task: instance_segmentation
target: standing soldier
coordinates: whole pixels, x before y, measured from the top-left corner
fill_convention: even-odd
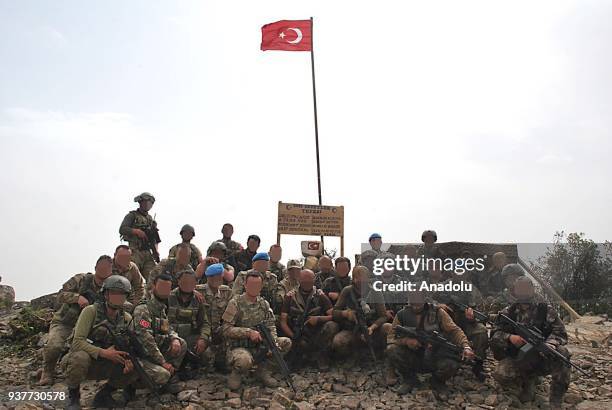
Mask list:
[[[492,330],[491,345],[495,358],[499,360],[493,374],[494,377],[502,387],[515,391],[520,387],[519,400],[524,403],[534,399],[539,376],[551,375],[552,379],[550,387],[549,400],[551,408],[561,410],[564,396],[570,382],[571,374],[571,368],[562,361],[542,356],[536,353],[532,355],[523,351],[530,346],[511,326],[504,324],[499,324]],[[565,346],[568,338],[564,325],[557,313],[550,305],[536,300],[533,283],[526,277],[521,277],[514,283],[514,295],[517,301],[500,312],[516,322],[536,329],[541,332],[547,345],[569,359],[570,354]]]
[[[431,383],[433,388],[438,392],[446,391],[446,380],[454,376],[459,368],[460,362],[445,356],[430,346],[423,346],[419,340],[409,337],[398,337],[392,330],[388,336],[388,343],[386,354],[389,367],[386,379],[388,386],[397,383],[396,369],[404,378],[405,385],[399,390],[403,394],[407,393],[418,384],[417,373],[432,373]],[[463,357],[472,359],[474,354],[464,333],[452,320],[448,314],[443,308],[425,302],[425,293],[418,291],[411,291],[409,304],[396,315],[392,324],[393,330],[398,326],[411,328],[422,331],[443,333],[453,344],[463,348]]]
[[[168,387],[173,388],[177,380],[176,371],[180,367],[187,350],[186,342],[171,328],[167,314],[167,304],[172,284],[172,278],[166,274],[161,274],[154,279],[152,294],[148,300],[143,300],[134,310],[135,332],[146,353],[147,358],[153,365],[163,367],[172,377],[169,381],[174,385]]]
[[[228,363],[231,367],[232,371],[228,379],[228,387],[234,391],[240,388],[243,375],[255,365],[255,358],[262,356],[257,354],[262,348],[263,336],[253,327],[263,323],[267,327],[282,353],[287,353],[291,347],[291,339],[284,337],[277,337],[274,315],[269,304],[260,294],[264,283],[262,275],[254,271],[250,271],[246,275],[244,282],[245,292],[232,298],[228,304],[227,308],[222,317],[223,323],[222,328],[223,336],[228,342]],[[265,362],[258,364],[256,374],[266,387],[277,387],[279,382],[270,375],[270,360],[265,360],[267,356],[263,355]]]
[[[60,308],[53,316],[50,326],[48,338],[43,350],[43,369],[39,385],[53,385],[57,361],[65,348],[65,344],[71,333],[83,308],[94,303],[105,279],[111,276],[112,259],[106,255],[98,257],[95,267],[95,273],[79,273],[68,280],[62,287],[57,297],[58,301],[62,304]]]
[[[236,256],[239,252],[243,250],[243,246],[239,243],[231,239],[234,232],[233,224],[229,223],[225,223],[222,227],[221,234],[222,232],[222,238],[217,241],[221,242],[226,245],[228,252],[228,256]]]
[[[130,313],[133,309],[141,300],[144,296],[145,292],[145,281],[136,264],[131,261],[132,252],[127,245],[119,245],[115,250],[112,267],[112,274],[126,277],[130,283],[132,291],[128,297],[128,301],[132,306],[127,309]]]
[[[285,266],[280,262],[282,255],[282,250],[281,245],[275,244],[270,247],[269,253],[270,259],[270,265],[269,270],[277,276],[277,280],[280,281],[284,278],[286,270]]]
[[[263,287],[261,291],[261,295],[270,305],[275,310],[283,301],[278,299],[277,291],[278,285],[278,281],[276,275],[272,273],[268,270],[269,266],[269,255],[264,252],[255,254],[252,261],[252,269],[240,272],[234,281],[232,289],[233,295],[239,295],[243,293],[245,288],[244,285],[246,277],[249,273],[254,272],[262,276],[263,283]]]
[[[61,362],[65,370],[69,401],[67,409],[72,410],[80,409],[80,384],[87,380],[97,380],[108,379],[107,383],[97,392],[92,403],[93,407],[113,408],[122,406],[112,398],[112,392],[118,388],[125,388],[139,377],[133,370],[133,364],[128,357],[128,353],[114,349],[115,341],[111,333],[120,334],[125,332],[131,319],[130,314],[122,310],[123,306],[130,291],[130,283],[125,277],[114,275],[107,278],[104,282],[101,289],[104,295],[104,300],[100,300],[85,307],[81,313],[76,323],[70,350]],[[155,382],[164,382],[163,377],[156,375]],[[107,269],[110,273],[110,259]]]
[[[338,324],[332,320],[332,304],[328,297],[324,295],[322,291],[314,286],[315,275],[311,270],[305,269],[299,272],[299,288],[285,296],[281,309],[280,326],[284,334],[292,339],[292,358],[302,358],[304,353],[318,352],[319,368],[324,369],[328,367],[332,339],[339,330]],[[288,272],[292,272],[290,266]],[[288,266],[292,265],[290,260]]]
[[[158,234],[157,223],[149,213],[155,201],[155,197],[146,191],[133,199],[139,204],[139,208],[128,213],[124,218],[120,226],[119,230],[122,240],[127,241],[132,252],[132,261],[135,262],[144,278],[147,280],[150,272],[155,266],[156,262],[159,262],[159,255],[157,249],[157,244],[161,241]]]
[[[210,265],[206,269],[205,274],[207,278],[206,284],[197,286],[204,298],[203,302],[208,316],[211,328],[211,334],[209,348],[206,350],[207,362],[212,363],[219,370],[225,370],[226,351],[221,330],[221,318],[232,296],[231,288],[223,284],[223,276],[225,269],[224,265],[220,263]]]
[[[183,243],[178,245],[176,256],[176,258],[172,258],[164,259],[151,271],[148,282],[148,290],[150,291],[153,287],[153,283],[156,277],[162,274],[170,276],[172,283],[172,290],[178,286],[178,282],[177,273],[187,269],[192,269],[190,263],[191,253],[191,249],[189,245]]]
[[[258,235],[250,235],[247,240],[247,248],[239,252],[236,256],[236,261],[237,265],[236,268],[239,272],[242,271],[249,271],[252,267],[252,259],[257,253],[261,241]]]
[[[335,272],[333,268],[333,263],[331,257],[324,255],[319,258],[318,263],[319,269],[315,275],[315,285],[318,289],[322,289],[323,283],[326,279],[335,275]]]
[[[195,270],[200,262],[202,262],[202,254],[198,247],[190,242],[195,235],[195,231],[192,225],[187,224],[182,227],[180,231],[180,235],[182,239],[182,244],[187,244],[191,247],[190,263],[193,269]],[[176,257],[176,255],[178,248],[181,244],[177,244],[172,247],[169,251],[168,259]]]
[[[332,339],[332,350],[339,356],[347,356],[365,341],[365,336],[359,331],[359,315],[364,318],[367,332],[372,344],[372,348],[376,350],[384,350],[386,343],[386,336],[392,325],[387,322],[384,300],[379,292],[375,292],[369,282],[369,272],[365,266],[355,266],[352,273],[352,284],[343,289],[333,309],[333,318],[339,325],[342,330]]]
[[[186,341],[192,368],[195,369],[205,362],[207,358],[205,352],[210,343],[211,332],[211,328],[205,305],[202,300],[195,296],[196,280],[195,272],[190,269],[178,272],[178,287],[172,290],[168,298],[168,317],[171,327],[177,332],[178,336]],[[183,360],[184,366],[188,360]]]
[[[334,305],[336,303],[342,290],[351,283],[351,280],[349,274],[351,267],[351,263],[349,259],[345,257],[340,257],[335,260],[336,274],[328,278],[323,282],[322,289]]]

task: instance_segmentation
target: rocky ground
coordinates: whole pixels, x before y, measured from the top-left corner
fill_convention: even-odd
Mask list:
[[[449,383],[450,389],[447,395],[435,395],[428,385],[428,376],[422,376],[423,386],[405,395],[397,394],[397,387],[388,388],[383,385],[381,370],[374,367],[366,351],[358,356],[364,360],[350,360],[332,364],[329,370],[322,372],[314,365],[292,375],[297,395],[285,386],[274,389],[264,388],[254,380],[247,382],[241,391],[233,392],[226,388],[224,375],[204,372],[199,379],[185,382],[178,394],[163,394],[159,400],[144,390],[139,390],[136,401],[129,402],[129,409],[153,408],[158,409],[327,409],[402,409],[406,408],[423,409],[483,409],[546,408],[549,380],[545,379],[538,387],[537,401],[523,406],[513,397],[505,394],[497,389],[490,375],[494,360],[487,361],[487,380],[483,385],[476,382],[468,368],[462,371]],[[41,360],[41,348],[45,340],[44,331],[52,313],[43,301],[34,303],[18,303],[0,315],[0,409],[63,408],[64,401],[9,400],[9,392],[29,391],[66,392],[66,387],[60,377],[56,385],[44,388],[36,386]],[[572,409],[612,409],[612,322],[600,317],[586,316],[579,322],[568,325],[571,342],[570,349],[577,364],[592,372],[591,379],[575,375],[565,399],[566,407]],[[89,382],[82,386],[82,404],[89,404],[101,383]]]

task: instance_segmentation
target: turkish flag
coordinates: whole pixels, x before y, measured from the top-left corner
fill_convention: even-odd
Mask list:
[[[277,22],[272,23],[262,26],[262,37],[261,50],[304,51],[312,51],[312,27],[311,20],[282,20]]]

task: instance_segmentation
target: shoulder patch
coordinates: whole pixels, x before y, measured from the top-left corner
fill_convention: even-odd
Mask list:
[[[147,329],[151,327],[151,323],[149,321],[142,319],[139,322],[140,326]]]

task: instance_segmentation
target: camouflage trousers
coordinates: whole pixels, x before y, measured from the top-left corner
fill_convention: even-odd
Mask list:
[[[250,348],[236,347],[238,348],[229,348],[227,354],[227,361],[231,368],[241,373],[246,373],[256,365],[254,355],[256,349]],[[284,337],[277,337],[277,343],[280,351],[284,356],[291,348],[291,339]],[[266,366],[270,366],[272,365],[270,357],[264,361]]]
[[[163,352],[162,353],[166,361],[171,364],[174,368],[178,370],[180,368],[183,361],[187,353],[188,346],[186,341],[180,337],[175,340],[179,340],[181,347],[179,352],[177,356],[171,356],[169,351]]]
[[[69,337],[74,327],[59,323],[52,322],[50,326],[48,337],[43,349],[43,365],[45,370],[54,373],[57,362],[60,356],[66,348],[66,341]]]
[[[403,375],[409,375],[419,373],[432,373],[434,377],[441,381],[445,381],[454,376],[458,371],[460,364],[458,361],[434,355],[430,358],[426,358],[422,350],[413,350],[403,345],[389,344],[386,350],[386,358],[389,365]]]
[[[131,248],[132,252],[131,260],[137,265],[144,279],[148,282],[148,278],[151,271],[156,265],[150,250],[143,251],[136,248]]]
[[[331,352],[332,341],[334,337],[339,331],[339,326],[337,322],[329,321],[314,328],[306,325],[303,333],[299,340],[294,340],[293,343],[292,349],[301,352],[311,352],[315,351],[320,352]]]
[[[101,358],[97,359],[93,359],[86,351],[71,351],[63,358],[62,363],[66,376],[65,382],[69,388],[75,388],[79,387],[81,383],[87,380],[101,380],[108,379],[108,383],[112,386],[118,388],[124,387],[136,381],[138,377],[134,371],[127,374],[123,374],[123,366]]]
[[[493,377],[502,387],[510,389],[518,389],[526,380],[548,375],[552,375],[552,382],[551,386],[564,392],[567,390],[571,379],[571,368],[565,365],[562,361],[549,358],[539,357],[526,361],[523,363],[512,357],[505,357],[499,361],[493,373]],[[557,346],[557,351],[569,359],[570,352],[563,346]]]
[[[356,348],[366,345],[364,340],[359,333],[349,330],[341,330],[336,334],[334,335],[331,344],[331,350],[336,356],[345,357],[351,354]],[[371,336],[372,343],[375,350],[385,350],[387,334],[391,331],[392,325],[389,323],[384,323],[381,327],[377,328]]]

